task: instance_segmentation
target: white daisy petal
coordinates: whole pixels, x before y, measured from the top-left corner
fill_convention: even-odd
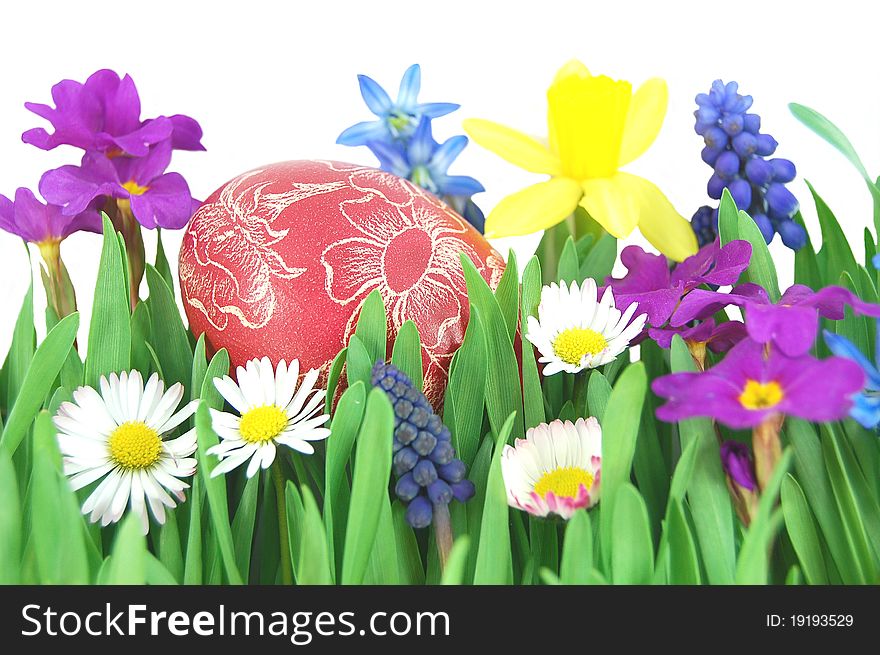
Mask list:
[[[246,470],[246,477],[251,478],[259,469],[262,461],[263,451],[267,446],[262,446],[256,450],[251,459]]]
[[[595,418],[579,419],[574,423],[558,420],[529,429],[525,439],[517,439],[514,447],[506,446],[502,452],[501,467],[509,505],[537,516],[544,516],[553,513],[567,520],[579,509],[592,507],[599,499],[599,486],[595,484],[600,474],[601,454],[601,430]]]
[[[200,401],[199,399],[195,399],[171,416],[164,424],[157,428],[157,432],[161,434],[165,434],[172,431],[182,423],[194,415],[199,405]]]
[[[221,378],[214,378],[213,381],[215,387],[224,399],[241,414],[248,410],[248,403],[241,391],[234,381],[228,375]],[[212,414],[216,411],[212,409]],[[242,370],[239,366],[239,370]]]

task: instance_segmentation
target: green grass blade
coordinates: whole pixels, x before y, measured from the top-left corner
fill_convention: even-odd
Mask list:
[[[362,427],[358,436],[358,445],[354,467],[350,508],[347,523],[341,580],[343,584],[358,584],[363,580],[378,528],[382,505],[376,499],[387,496],[391,467],[391,451],[393,436],[393,410],[385,393],[380,389],[373,389],[368,396],[367,405]]]
[[[385,361],[386,357],[387,335],[387,321],[385,309],[381,294],[378,290],[373,290],[367,297],[362,305],[355,333],[365,347],[371,365],[380,360]]]
[[[79,313],[73,313],[58,323],[49,333],[43,342],[37,349],[20,387],[20,392],[9,414],[0,439],[0,446],[11,454],[15,452],[45,400],[50,393],[75,340],[79,322]]]
[[[495,296],[504,318],[509,338],[513,343],[517,329],[519,317],[519,278],[517,262],[515,253],[512,249],[509,253],[506,266],[495,292]]]
[[[781,493],[781,503],[786,529],[800,563],[803,574],[809,584],[828,584],[828,579],[821,545],[812,514],[805,496],[800,486],[792,476],[788,475],[782,484]]]
[[[449,554],[445,569],[443,571],[440,583],[443,585],[459,585],[464,584],[464,579],[468,558],[468,554],[470,547],[470,539],[466,534],[455,540]]]
[[[614,504],[611,510],[613,514],[610,524],[613,547],[610,547],[611,576],[613,584],[649,584],[653,575],[654,555],[650,524],[646,504],[637,489],[628,482],[623,482],[617,487]],[[608,506],[602,508],[603,514],[608,511]]]
[[[401,327],[396,336],[392,353],[391,361],[396,367],[407,375],[417,389],[423,390],[423,370],[422,353],[418,329],[413,321],[407,320]]]
[[[298,572],[297,583],[305,585],[323,585],[332,584],[331,567],[330,558],[320,512],[314,497],[306,485],[302,485],[302,492],[304,512],[302,538],[299,563],[297,568]]]
[[[148,555],[146,540],[141,531],[139,519],[134,514],[129,514],[122,522],[115,539],[105,583],[111,585],[140,585],[145,584],[147,579]]]
[[[151,318],[151,343],[155,350],[162,368],[166,385],[180,383],[184,386],[191,381],[193,355],[183,322],[171,289],[154,267],[146,265],[146,277],[150,293],[148,301]]]
[[[576,585],[588,584],[590,572],[593,568],[593,530],[589,513],[585,510],[576,512],[566,524],[560,568],[560,579],[563,584]]]

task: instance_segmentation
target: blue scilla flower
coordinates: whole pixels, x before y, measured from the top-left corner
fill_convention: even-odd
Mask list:
[[[720,200],[724,188],[728,189],[738,208],[747,211],[759,227],[765,240],[769,244],[777,232],[787,247],[798,251],[806,242],[806,231],[791,219],[798,210],[798,200],[784,185],[796,177],[796,169],[791,161],[779,158],[766,159],[774,154],[778,144],[773,137],[760,131],[761,123],[760,116],[747,111],[752,105],[752,97],[739,94],[737,82],[724,83],[717,79],[708,94],[698,94],[696,98],[695,131],[703,137],[705,145],[701,154],[703,160],[714,171],[707,185],[708,196]],[[700,207],[691,222],[702,246],[717,236],[717,209]]]
[[[421,77],[419,64],[414,64],[406,70],[401,81],[396,102],[392,101],[388,93],[373,79],[365,75],[358,76],[362,96],[369,109],[377,116],[379,120],[360,122],[344,130],[337,139],[337,143],[350,146],[365,145],[373,141],[386,141],[405,140],[414,132],[422,117],[435,118],[448,114],[459,108],[459,104],[449,103],[417,103],[417,97],[420,89]]]
[[[482,233],[484,225],[483,214],[471,199],[472,195],[486,190],[474,177],[448,174],[448,168],[467,145],[469,140],[463,135],[454,136],[440,144],[433,138],[431,120],[425,116],[420,121],[415,131],[406,143],[382,141],[371,142],[366,144],[379,160],[382,169],[410,180],[422,188],[438,196],[451,205]]]
[[[832,333],[826,330],[824,334],[826,344],[834,355],[847,358],[859,364],[865,373],[866,377],[866,385],[862,392],[856,395],[850,414],[856,421],[866,428],[877,430],[880,425],[880,371],[878,367],[880,363],[880,347],[874,356],[877,363],[873,363],[850,341],[841,335]],[[877,345],[880,346],[880,321],[878,321]]]
[[[428,527],[438,506],[447,506],[452,499],[464,502],[470,499],[475,491],[473,483],[466,479],[466,465],[456,455],[449,430],[435,413],[424,395],[415,388],[409,378],[393,365],[378,361],[372,369],[371,384],[385,391],[394,408],[395,422],[392,469],[396,478],[395,493],[402,502],[407,503],[406,520],[414,529]]]

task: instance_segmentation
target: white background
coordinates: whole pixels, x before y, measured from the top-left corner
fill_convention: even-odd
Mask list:
[[[627,169],[656,181],[686,218],[707,202],[704,186],[711,172],[700,160],[701,139],[693,133],[693,98],[718,78],[738,80],[744,93],[752,94],[764,129],[779,140],[778,156],[793,159],[800,175],[791,187],[802,203],[808,225],[816,227],[815,211],[802,178],[809,179],[838,215],[860,259],[863,228],[871,222],[870,198],[861,179],[843,158],[798,123],[786,110],[790,100],[809,105],[828,115],[850,136],[870,172],[880,173],[880,97],[877,22],[866,2],[710,2],[604,1],[478,2],[471,0],[388,2],[165,2],[129,3],[116,1],[3,3],[0,12],[0,192],[11,197],[18,185],[35,188],[43,170],[78,161],[78,151],[65,147],[47,153],[20,142],[21,132],[46,123],[22,108],[25,100],[50,103],[50,86],[65,77],[81,81],[104,66],[133,76],[140,91],[144,117],[185,112],[199,120],[205,132],[206,153],[176,153],[171,169],[185,174],[196,197],[203,198],[235,174],[269,162],[302,158],[330,158],[373,164],[369,151],[334,145],[340,130],[370,116],[358,93],[356,73],[367,73],[395,94],[401,74],[410,63],[422,64],[422,100],[459,102],[463,109],[435,122],[435,136],[440,140],[461,132],[461,119],[484,116],[541,136],[546,135],[545,91],[556,69],[572,56],[583,60],[594,74],[603,73],[638,84],[655,75],[667,79],[671,97],[666,122],[654,147]],[[470,144],[451,171],[475,176],[489,190],[476,198],[486,212],[502,197],[539,179]],[[8,348],[15,316],[28,284],[26,251],[18,238],[0,232],[0,352]],[[77,288],[86,329],[101,242],[96,235],[75,235],[64,243],[61,251]],[[534,246],[534,239],[498,240],[502,252],[514,244],[523,256]],[[788,253],[775,242],[773,249],[784,272],[791,265]],[[177,251],[181,235],[166,234],[170,259]],[[38,314],[44,305],[42,286],[36,277]],[[148,259],[152,257],[155,236],[147,234]]]

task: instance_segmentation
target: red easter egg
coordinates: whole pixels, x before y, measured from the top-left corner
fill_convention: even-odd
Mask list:
[[[300,359],[301,371],[317,367],[325,376],[333,359],[354,331],[363,301],[372,290],[380,290],[388,317],[389,343],[405,320],[414,320],[421,337],[426,396],[437,406],[442,399],[450,360],[463,339],[470,309],[459,254],[466,253],[493,289],[504,271],[504,260],[476,230],[439,199],[408,181],[376,169],[329,161],[293,161],[266,166],[240,175],[213,193],[196,212],[186,230],[180,254],[180,282],[185,309],[194,335],[204,333],[211,349],[227,348],[234,367],[256,357],[268,356],[272,361]]]

